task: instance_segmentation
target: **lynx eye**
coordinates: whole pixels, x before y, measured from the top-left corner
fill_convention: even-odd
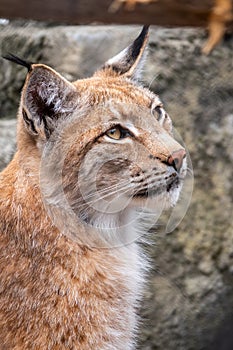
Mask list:
[[[116,126],[106,132],[106,135],[110,138],[115,140],[119,140],[124,138],[132,136],[132,134],[128,131],[130,130],[125,129],[120,126]]]
[[[165,112],[161,106],[158,106],[154,108],[154,112],[156,113],[157,120],[160,121],[164,119],[165,113]]]

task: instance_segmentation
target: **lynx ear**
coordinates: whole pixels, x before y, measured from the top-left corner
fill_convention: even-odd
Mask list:
[[[48,138],[55,128],[58,120],[61,116],[70,114],[74,109],[77,103],[77,92],[74,86],[53,70],[45,65],[39,64],[33,64],[28,74],[24,87],[22,97],[22,115],[29,133],[39,136],[44,139]]]
[[[144,26],[140,34],[131,45],[126,48],[117,55],[107,61],[104,65],[101,70],[97,71],[96,75],[103,74],[111,76],[125,76],[125,77],[137,80],[140,76],[140,74],[143,62],[143,57],[145,52],[145,48],[148,40],[148,34],[149,26]]]

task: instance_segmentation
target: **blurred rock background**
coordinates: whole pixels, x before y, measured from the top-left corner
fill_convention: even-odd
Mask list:
[[[202,55],[200,49],[205,39],[205,31],[196,29],[167,29],[152,26],[150,37],[147,63],[145,67],[144,83],[161,96],[167,110],[172,117],[175,127],[179,132],[188,148],[193,164],[195,183],[191,204],[185,218],[172,234],[166,235],[159,228],[153,238],[155,245],[146,248],[154,261],[148,285],[145,289],[145,298],[140,313],[144,319],[139,334],[139,349],[148,350],[233,350],[233,344],[233,186],[233,40],[230,36],[207,57]],[[0,27],[0,54],[4,55],[9,52],[31,61],[49,64],[69,80],[90,76],[106,60],[117,53],[131,42],[141,29],[137,26],[57,26],[40,23],[4,22]],[[4,168],[12,156],[15,149],[16,122],[15,117],[26,72],[23,68],[1,59],[0,66],[0,169]]]

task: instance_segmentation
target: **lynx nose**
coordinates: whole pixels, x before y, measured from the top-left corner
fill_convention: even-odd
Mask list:
[[[173,166],[176,171],[179,172],[181,168],[183,163],[183,159],[186,157],[186,153],[184,149],[180,149],[180,150],[173,152],[168,158],[167,163],[172,166]]]

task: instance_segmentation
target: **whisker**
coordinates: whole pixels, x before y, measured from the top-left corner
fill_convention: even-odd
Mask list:
[[[126,185],[130,184],[129,183],[128,179],[126,182],[125,180],[123,181],[108,187],[101,190],[99,190],[97,191],[98,195],[103,194],[109,194],[105,192],[108,192],[113,189],[120,190],[122,189],[118,186]],[[87,199],[92,197],[96,194],[94,193],[90,193],[89,195],[85,196],[85,199]]]
[[[91,193],[75,202],[76,205],[80,203],[81,204],[77,207],[80,208],[85,207],[85,206],[94,204],[95,203],[106,198],[107,197],[112,196],[118,193],[122,195],[123,194],[127,193],[129,190],[133,188],[134,192],[139,190],[144,191],[153,189],[156,183],[157,184],[161,177],[162,176],[155,176],[148,179],[148,177],[146,180],[145,178],[143,182],[134,183],[136,182],[123,181],[103,189],[99,191],[97,191],[98,197],[97,199],[96,197],[96,193]],[[85,203],[81,203],[84,199]]]
[[[152,84],[154,81],[154,80],[158,78],[159,74],[156,74],[152,79],[150,83],[148,88],[150,89]]]
[[[97,202],[101,200],[106,198],[107,197],[123,191],[124,190],[126,194],[128,192],[125,190],[129,190],[131,187],[131,183],[129,184],[119,189],[119,188],[114,191],[107,193],[102,196],[98,198],[96,198],[90,201],[87,201],[79,206],[79,208],[80,208],[87,205],[87,204],[89,205]],[[86,199],[85,197],[84,200]]]
[[[187,173],[188,173],[193,176],[194,176],[194,173],[192,169],[188,167],[187,168]]]

